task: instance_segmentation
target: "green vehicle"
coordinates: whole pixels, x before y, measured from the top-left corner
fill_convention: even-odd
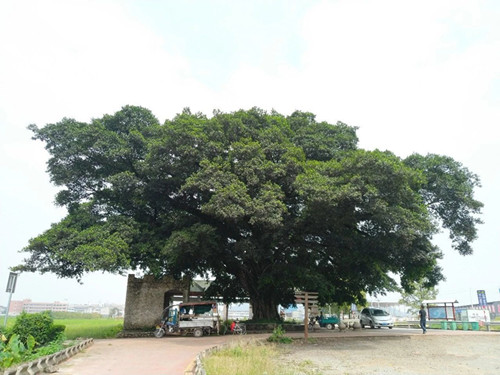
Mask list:
[[[337,324],[337,326],[340,322],[339,318],[335,315],[326,315],[324,316],[319,318],[318,321],[320,327],[326,327],[326,328],[331,330],[335,328],[335,324]]]

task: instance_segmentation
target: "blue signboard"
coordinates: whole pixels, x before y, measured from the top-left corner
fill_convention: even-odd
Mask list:
[[[429,315],[429,319],[447,319],[446,313],[446,309],[443,305],[443,307],[438,306],[428,307]]]
[[[481,306],[485,306],[487,305],[487,301],[486,297],[485,290],[477,290],[478,300],[479,305]]]

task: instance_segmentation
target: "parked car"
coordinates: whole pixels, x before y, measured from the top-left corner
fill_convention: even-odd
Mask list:
[[[394,325],[394,321],[393,317],[389,313],[382,309],[378,308],[368,307],[370,308],[365,308],[361,311],[360,320],[361,327],[369,326],[372,328],[376,328],[387,327],[390,329],[392,329]]]

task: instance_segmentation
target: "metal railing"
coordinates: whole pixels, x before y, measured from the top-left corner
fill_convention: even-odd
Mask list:
[[[485,322],[484,325],[485,327],[486,325],[487,331],[490,331],[490,326],[496,326],[500,327],[500,321],[495,321],[491,322]],[[500,330],[499,331],[500,333]]]
[[[410,321],[396,322],[395,321],[394,326],[400,328],[420,328],[420,322],[417,320],[408,320]],[[500,328],[495,330],[495,328],[491,329],[491,327],[500,327],[500,321],[493,321],[487,322],[479,323],[479,330],[481,330],[481,327],[485,327],[488,332],[492,330],[500,332]],[[441,321],[437,320],[427,321],[427,325],[428,329],[432,325],[441,325]],[[454,322],[458,325],[463,325],[463,323],[467,323],[470,328],[472,322],[468,321],[465,322],[461,321],[447,321],[447,323]],[[478,322],[473,322],[476,323]]]

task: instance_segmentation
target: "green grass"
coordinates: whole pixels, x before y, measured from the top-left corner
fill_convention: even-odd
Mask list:
[[[92,338],[96,339],[105,338],[114,338],[123,328],[123,319],[116,319],[101,318],[97,319],[55,319],[53,323],[67,326],[64,332],[67,339],[86,338]]]
[[[67,339],[72,340],[78,338],[92,338],[96,339],[107,338],[112,338],[123,329],[123,319],[99,318],[92,316],[92,318],[74,318],[54,319],[54,324],[58,325],[60,324],[65,326],[66,328],[64,332]],[[7,329],[12,328],[17,317],[9,317],[7,323]],[[4,331],[3,324],[3,316],[2,318],[0,331]]]

